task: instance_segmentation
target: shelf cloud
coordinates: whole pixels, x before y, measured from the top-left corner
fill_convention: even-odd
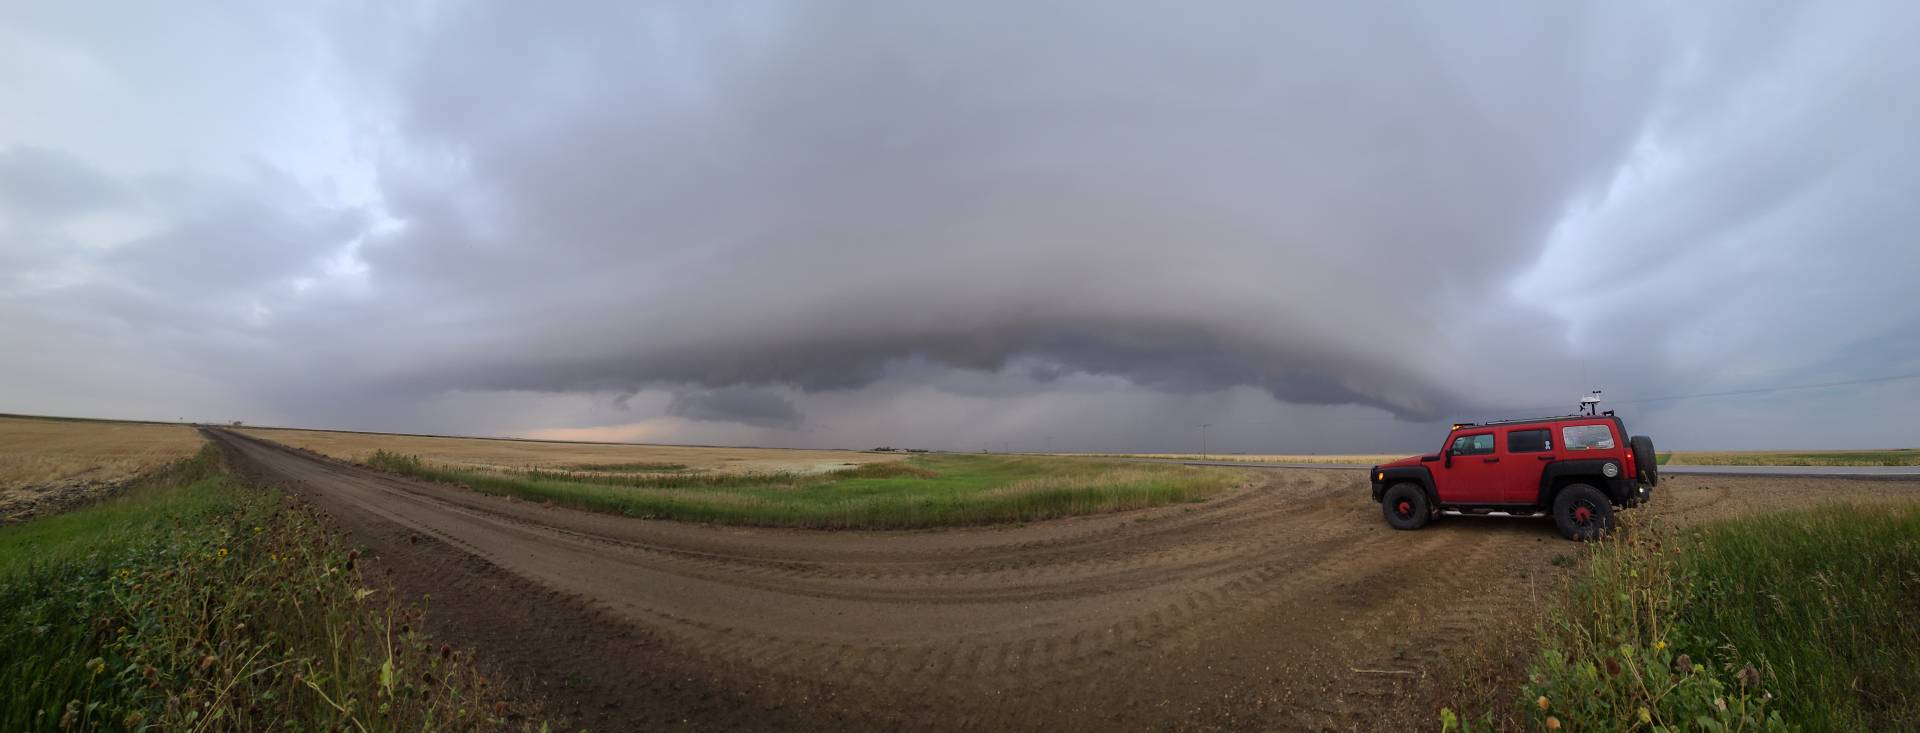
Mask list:
[[[226,417],[348,427],[509,433],[638,425],[669,439],[820,445],[917,441],[935,448],[1028,447],[1058,435],[1065,449],[1150,449],[1186,439],[1197,422],[1219,422],[1221,444],[1252,450],[1354,450],[1426,440],[1429,423],[1565,404],[1595,386],[1626,398],[1920,372],[1920,300],[1894,297],[1920,267],[1909,200],[1920,165],[1920,98],[1907,78],[1920,11],[1882,4],[1758,8],[1732,3],[1662,9],[1516,4],[1470,15],[1440,6],[1073,3],[966,6],[754,4],[394,5],[256,8],[215,29],[163,15],[108,24],[75,7],[7,9],[0,78],[32,103],[0,125],[0,335],[33,357],[0,366],[0,409],[156,417]],[[1742,442],[1707,427],[1731,409],[1783,430],[1781,441],[1915,442],[1920,433],[1875,405],[1915,395],[1913,382],[1888,382],[1827,396],[1860,435],[1792,434],[1793,400],[1639,409],[1652,425],[1705,448]],[[1291,432],[1275,425],[1307,419],[1332,428]]]

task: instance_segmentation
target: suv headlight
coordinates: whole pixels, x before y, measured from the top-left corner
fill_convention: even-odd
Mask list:
[[[1619,468],[1617,464],[1610,462],[1603,465],[1602,473],[1608,478],[1616,477],[1619,473]]]

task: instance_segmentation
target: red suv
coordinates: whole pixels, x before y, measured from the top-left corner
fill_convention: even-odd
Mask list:
[[[1649,499],[1658,480],[1656,456],[1651,438],[1628,435],[1621,419],[1609,413],[1601,414],[1455,425],[1440,453],[1403,459],[1372,468],[1370,476],[1373,499],[1381,503],[1387,523],[1398,530],[1420,529],[1443,510],[1477,514],[1498,512],[1522,517],[1549,511],[1562,535],[1570,539],[1595,539],[1612,527],[1614,507],[1634,507]]]

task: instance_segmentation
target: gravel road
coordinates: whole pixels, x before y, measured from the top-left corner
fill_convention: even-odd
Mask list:
[[[402,594],[428,602],[430,631],[494,661],[575,722],[605,731],[660,726],[738,729],[817,727],[976,729],[1376,729],[1431,726],[1453,668],[1480,648],[1524,642],[1523,625],[1563,572],[1550,561],[1577,551],[1541,519],[1449,518],[1417,533],[1389,531],[1355,471],[1318,469],[1255,471],[1256,481],[1204,503],[1004,527],[905,532],[835,532],[703,526],[579,512],[401,478],[225,431],[209,430],[238,471],[303,496],[330,514]],[[1912,501],[1920,483],[1676,476],[1665,482],[1651,509],[1685,522],[1825,498]]]

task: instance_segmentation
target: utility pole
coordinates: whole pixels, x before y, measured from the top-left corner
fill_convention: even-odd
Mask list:
[[[1207,441],[1207,429],[1211,426],[1211,422],[1198,425],[1201,435],[1202,450],[1201,452],[1203,460],[1208,460]]]

